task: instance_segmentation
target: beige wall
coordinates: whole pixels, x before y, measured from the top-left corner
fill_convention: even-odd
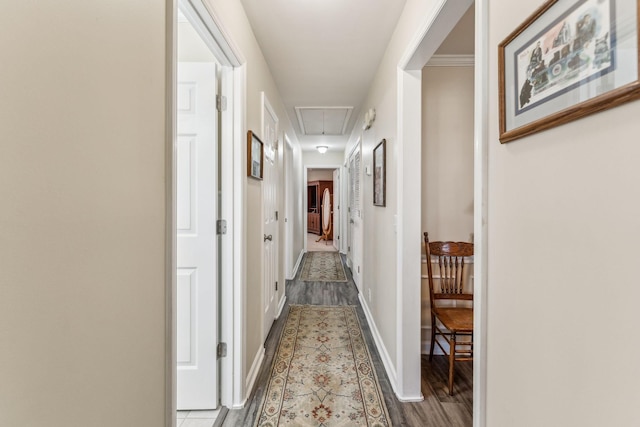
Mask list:
[[[321,166],[336,165],[340,165],[344,164],[344,155],[342,152],[334,151],[328,151],[324,154],[320,154],[317,150],[308,150],[302,152],[302,160],[304,166]]]
[[[473,210],[474,96],[474,67],[445,66],[441,67],[428,66],[423,69],[422,124],[422,231],[428,231],[430,240],[470,241],[470,235],[473,231]],[[428,281],[422,280],[422,331],[423,351],[428,348],[431,326]],[[422,265],[423,278],[427,273],[426,264]],[[466,272],[470,274],[473,268],[471,264]]]
[[[350,138],[345,153],[347,157],[360,137],[362,141],[362,166],[373,165],[373,150],[383,137],[387,142],[387,194],[386,207],[373,207],[373,184],[370,176],[363,175],[363,215],[364,220],[363,265],[363,295],[368,295],[370,288],[372,297],[367,303],[370,309],[376,326],[395,371],[397,362],[397,257],[397,237],[394,225],[397,213],[397,146],[397,68],[401,58],[424,19],[437,2],[429,0],[407,0],[405,7],[384,55],[364,104],[365,111],[370,108],[376,108],[376,118],[371,128],[365,132],[357,125]],[[364,111],[357,118],[356,123],[362,123]]]
[[[322,169],[320,170],[308,170],[307,175],[307,181],[327,180],[329,181],[333,180],[333,173],[334,169]]]
[[[0,127],[2,134],[0,165],[0,338],[0,426],[66,426],[70,424],[98,426],[163,426],[165,422],[165,150],[165,64],[166,16],[164,0],[118,3],[89,0],[71,0],[63,2],[4,2],[0,22],[4,36],[0,38],[2,96],[0,102]]]
[[[473,67],[425,67],[423,71],[422,152],[422,231],[428,231],[431,240],[469,241],[470,235],[473,231],[473,194],[474,110],[473,86],[474,72]]]
[[[246,129],[252,130],[262,137],[261,108],[261,92],[265,93],[279,120],[279,167],[283,168],[282,155],[284,145],[282,141],[283,131],[287,134],[297,148],[298,142],[266,62],[251,28],[240,1],[205,0],[213,12],[220,20],[225,31],[246,60]],[[248,373],[263,344],[262,336],[261,281],[263,268],[262,255],[262,181],[246,178],[246,260],[252,260],[246,262],[246,342],[245,377]],[[284,283],[285,272],[283,251],[284,239],[279,240],[279,283]],[[281,180],[278,190],[280,212],[284,212],[284,187]],[[297,171],[301,166],[300,150],[295,150],[295,163]],[[280,301],[284,293],[284,286],[279,286],[276,300]],[[301,245],[302,239],[298,236],[300,241],[296,241],[296,246]],[[243,155],[246,156],[246,148],[243,146]],[[302,225],[302,219],[298,218],[298,223]],[[280,231],[284,230],[281,223]]]
[[[637,356],[640,346],[636,338],[640,319],[637,265],[640,234],[640,200],[636,186],[640,179],[638,135],[640,131],[640,102],[636,101],[505,145],[498,143],[498,118],[497,45],[542,3],[536,0],[511,1],[497,0],[489,3],[489,98],[486,104],[489,108],[488,262],[487,425],[492,427],[577,426],[585,427],[638,425],[637,404],[640,400],[640,360]]]

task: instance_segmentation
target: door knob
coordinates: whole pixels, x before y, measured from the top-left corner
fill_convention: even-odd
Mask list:
[[[266,240],[272,241],[273,238],[272,235],[268,235],[268,236],[265,234],[264,233],[263,241],[268,241]]]

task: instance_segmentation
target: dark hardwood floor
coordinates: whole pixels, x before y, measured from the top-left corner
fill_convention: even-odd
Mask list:
[[[291,304],[334,305],[356,305],[366,341],[370,351],[393,426],[430,427],[467,427],[472,425],[472,362],[457,362],[454,390],[454,396],[449,396],[447,383],[448,363],[445,356],[435,356],[430,364],[427,356],[422,356],[422,391],[425,401],[412,403],[403,403],[398,401],[390,384],[374,342],[363,310],[358,299],[358,293],[350,272],[344,263],[349,281],[345,283],[311,282],[301,282],[297,277],[286,284],[286,304],[281,315],[274,323],[265,344],[265,358],[250,397],[243,409],[224,411],[214,426],[253,426],[270,372],[273,358],[282,329]]]

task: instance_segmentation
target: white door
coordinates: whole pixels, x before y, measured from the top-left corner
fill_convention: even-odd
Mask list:
[[[285,134],[283,143],[284,151],[284,171],[285,201],[285,209],[284,222],[285,234],[284,238],[285,242],[285,271],[286,279],[293,279],[293,271],[294,261],[293,256],[294,234],[293,224],[294,216],[294,199],[296,179],[294,174],[293,149],[291,142]]]
[[[217,314],[218,310],[217,273],[217,240],[216,229],[218,160],[217,156],[216,67],[214,63],[178,63],[176,168],[177,172],[177,406],[178,410],[195,409],[213,409],[217,407],[218,398],[217,363]]]
[[[263,181],[263,241],[264,247],[263,252],[264,256],[263,291],[263,341],[265,341],[276,315],[276,291],[278,272],[277,264],[278,256],[277,192],[278,178],[278,169],[276,148],[278,120],[264,93],[263,95],[263,128],[264,158]]]
[[[349,159],[349,230],[348,257],[349,259],[354,281],[359,291],[362,292],[361,279],[362,251],[362,226],[361,203],[361,154],[359,143],[352,153]]]
[[[333,245],[336,250],[340,251],[340,220],[341,216],[340,211],[340,190],[341,186],[340,181],[340,170],[336,168],[333,172],[333,214],[332,218],[333,236]]]

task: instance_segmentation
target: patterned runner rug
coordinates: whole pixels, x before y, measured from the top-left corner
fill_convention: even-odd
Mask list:
[[[362,330],[354,306],[327,306],[291,305],[275,355],[268,384],[254,425],[258,427],[293,426],[335,427],[340,426],[356,426],[383,427],[391,424],[370,355],[363,338]]]
[[[340,282],[347,282],[347,279],[341,257],[338,252],[308,252],[305,257],[300,277],[300,280],[305,281]]]

